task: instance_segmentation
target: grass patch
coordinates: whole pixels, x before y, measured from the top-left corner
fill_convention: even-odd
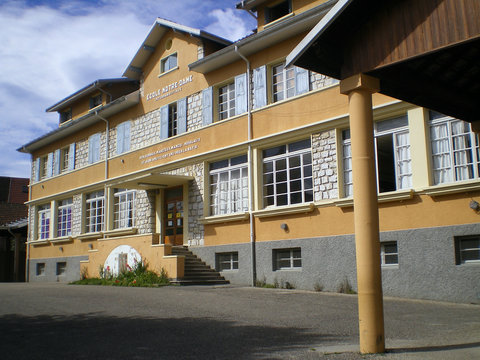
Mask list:
[[[169,285],[168,275],[163,267],[160,274],[148,269],[148,263],[144,260],[136,263],[133,268],[127,265],[127,268],[118,275],[113,275],[108,268],[106,270],[101,267],[99,272],[101,277],[97,278],[91,278],[82,276],[83,279],[70,283],[76,285],[96,285],[117,286],[140,287],[156,287]]]

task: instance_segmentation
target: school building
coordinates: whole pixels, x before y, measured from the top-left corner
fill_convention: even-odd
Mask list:
[[[180,283],[199,283],[190,261],[194,255],[219,274],[215,281],[205,276],[204,283],[226,280],[233,284],[251,285],[257,281],[334,292],[347,282],[356,290],[352,165],[347,96],[340,93],[338,80],[295,66],[285,67],[285,58],[337,2],[332,0],[247,0],[237,4],[238,11],[250,11],[259,23],[254,34],[232,43],[216,35],[158,18],[120,79],[98,79],[46,109],[59,114],[59,127],[17,149],[32,155],[32,172],[29,196],[29,229],[27,247],[28,281],[72,281],[84,276],[98,276],[101,268],[116,272],[144,258],[156,272],[164,268],[171,279]],[[391,296],[471,303],[480,303],[480,161],[479,140],[469,123],[377,93],[373,95],[374,133],[379,211],[383,294]],[[198,270],[201,278],[206,271]]]

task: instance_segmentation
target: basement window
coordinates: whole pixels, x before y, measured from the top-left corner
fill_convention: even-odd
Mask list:
[[[230,252],[226,253],[217,253],[216,256],[216,267],[217,271],[225,271],[238,270],[238,252]]]

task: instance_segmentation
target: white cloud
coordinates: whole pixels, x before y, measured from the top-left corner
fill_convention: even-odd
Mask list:
[[[144,0],[140,2],[128,0],[98,0],[93,2],[57,0],[50,4],[48,0],[38,0],[35,6],[28,6],[26,1],[6,0],[0,6],[0,57],[1,61],[0,98],[0,176],[30,177],[29,155],[23,155],[15,151],[18,147],[56,128],[58,121],[58,115],[45,113],[45,109],[77,90],[99,78],[120,77],[144,39],[156,17],[161,17],[186,25],[203,29],[229,39],[236,39],[244,36],[248,31],[244,20],[233,12],[236,1],[192,0],[177,1],[157,0]]]

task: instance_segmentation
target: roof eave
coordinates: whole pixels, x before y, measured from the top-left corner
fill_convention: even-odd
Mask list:
[[[139,103],[140,99],[140,91],[136,89],[136,91],[121,97],[108,104],[92,109],[87,114],[72,121],[28,143],[17,149],[17,151],[24,153],[31,153],[53,142],[61,139],[93,124],[101,120],[97,115],[107,118],[123,110]]]
[[[242,55],[247,56],[279,42],[308,30],[308,26],[311,26],[323,16],[333,4],[336,0],[331,0],[310,10],[285,20],[275,25],[256,34],[241,40],[229,46],[193,63],[189,65],[189,70],[205,74],[218,68],[229,64],[240,59],[239,58],[234,48],[243,49]]]

